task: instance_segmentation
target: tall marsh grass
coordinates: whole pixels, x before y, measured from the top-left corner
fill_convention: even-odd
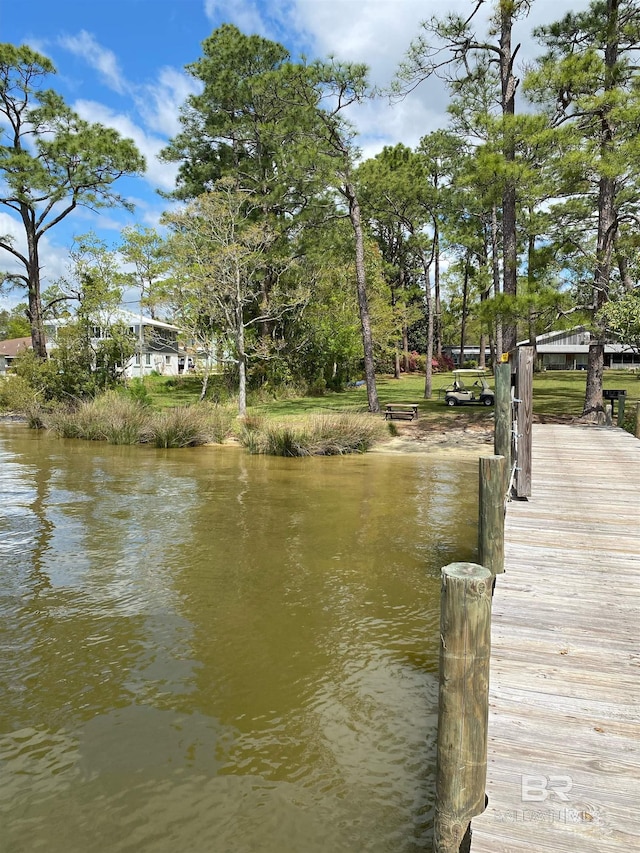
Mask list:
[[[74,409],[57,409],[50,413],[46,421],[46,426],[64,437],[108,442],[116,445],[133,444],[147,440],[150,418],[149,410],[138,401],[114,392],[109,392],[92,400],[82,403]]]
[[[83,403],[71,410],[56,410],[50,413],[45,425],[63,437],[106,441],[112,444],[125,444],[148,443],[161,448],[194,446],[212,442],[222,442],[230,435],[234,418],[232,411],[208,404],[184,406],[153,413],[143,402],[111,391],[93,400]]]
[[[369,415],[349,413],[311,416],[303,422],[292,424],[267,423],[250,430],[244,429],[240,437],[241,443],[252,453],[290,457],[321,455],[337,455],[365,452],[379,439],[384,435],[385,429],[380,419]]]

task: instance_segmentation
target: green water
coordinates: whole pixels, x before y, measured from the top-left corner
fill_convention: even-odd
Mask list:
[[[0,427],[0,852],[5,853],[178,853],[292,853],[425,850],[431,845],[440,567],[454,560],[475,558],[477,461],[474,457],[374,454],[342,458],[290,460],[254,457],[235,447],[167,451],[58,440],[17,425]]]

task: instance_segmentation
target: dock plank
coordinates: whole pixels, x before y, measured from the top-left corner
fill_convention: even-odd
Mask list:
[[[505,528],[505,574],[497,579],[493,608],[487,793],[488,809],[472,821],[471,853],[564,853],[617,853],[640,849],[640,821],[637,810],[640,776],[640,442],[621,430],[587,426],[533,425],[532,494],[528,501],[512,501],[508,506]]]

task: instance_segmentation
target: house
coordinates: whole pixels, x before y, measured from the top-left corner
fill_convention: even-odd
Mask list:
[[[537,367],[541,370],[587,370],[589,344],[593,335],[584,327],[577,327],[569,330],[553,331],[536,337],[536,349]],[[604,368],[640,370],[640,354],[637,349],[629,345],[620,343],[605,343]],[[522,341],[517,346],[528,345],[529,341]]]
[[[184,370],[185,364],[189,365],[189,360],[185,350],[179,347],[178,342],[179,328],[169,323],[120,309],[112,314],[102,322],[92,326],[92,344],[109,338],[109,326],[116,322],[122,323],[127,326],[137,342],[135,354],[124,367],[123,374],[126,378],[141,377],[154,373],[169,376],[179,376]],[[69,322],[68,317],[44,322],[48,352],[55,348],[59,329]]]
[[[20,337],[22,338],[9,339],[0,342],[0,374],[5,374],[11,366],[12,362],[17,356],[31,348],[32,344],[31,337]]]

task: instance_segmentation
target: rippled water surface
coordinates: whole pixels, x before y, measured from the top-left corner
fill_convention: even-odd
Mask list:
[[[419,851],[430,846],[433,787],[440,567],[453,560],[474,558],[477,468],[474,457],[374,454],[346,458],[290,460],[253,457],[234,447],[162,451],[54,439],[17,425],[0,427],[0,852],[5,853],[201,853],[339,853]]]

